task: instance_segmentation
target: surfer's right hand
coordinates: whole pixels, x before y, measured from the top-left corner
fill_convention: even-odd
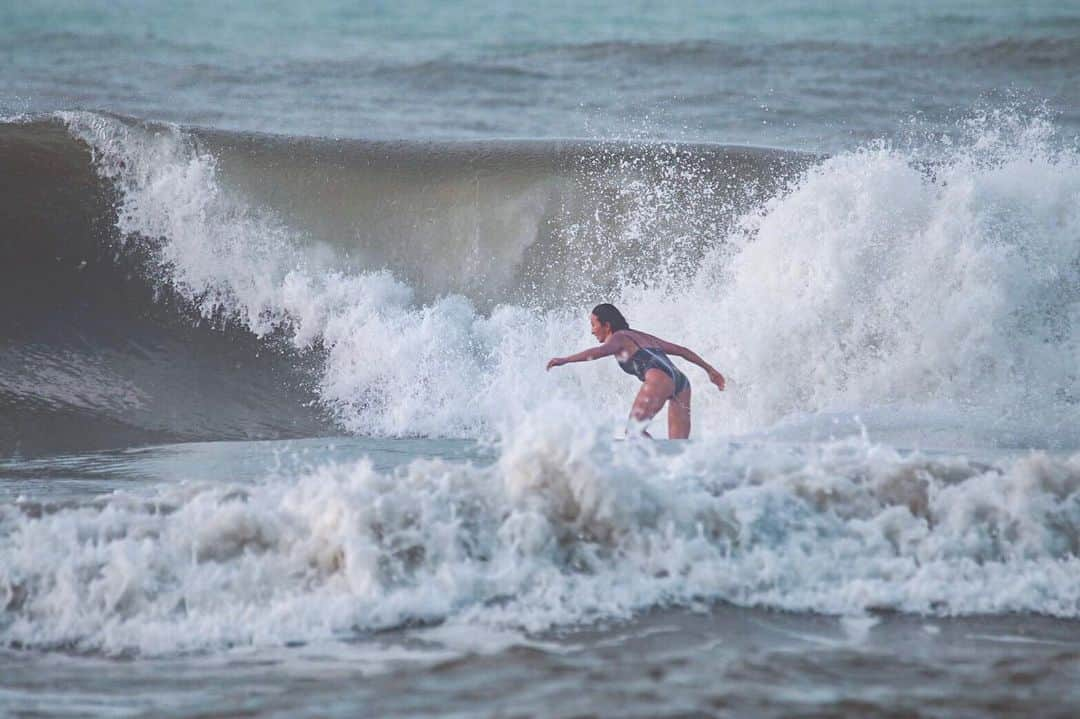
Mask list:
[[[549,360],[546,367],[546,370],[550,370],[551,368],[560,366],[566,363],[565,362],[564,358],[560,358],[556,357]]]

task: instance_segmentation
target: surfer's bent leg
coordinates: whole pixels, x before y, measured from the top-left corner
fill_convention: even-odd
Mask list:
[[[672,439],[688,439],[691,428],[691,388],[688,383],[681,393],[671,398],[668,404],[668,436]]]
[[[657,369],[649,369],[645,375],[645,379],[635,399],[631,412],[631,419],[640,426],[650,421],[662,408],[667,398],[671,396],[674,389],[674,382],[666,373]]]

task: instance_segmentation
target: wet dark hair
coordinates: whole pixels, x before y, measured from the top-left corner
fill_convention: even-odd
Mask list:
[[[607,303],[603,303],[596,306],[591,312],[601,324],[609,324],[612,331],[625,330],[629,329],[628,323],[619,310],[611,304]]]

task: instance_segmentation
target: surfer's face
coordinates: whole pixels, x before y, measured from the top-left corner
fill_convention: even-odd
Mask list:
[[[612,334],[610,324],[601,323],[596,316],[591,314],[590,317],[591,330],[594,337],[601,343],[605,342],[610,336]]]

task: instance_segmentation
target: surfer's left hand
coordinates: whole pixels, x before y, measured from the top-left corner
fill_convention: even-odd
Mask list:
[[[715,384],[720,391],[724,391],[726,382],[724,377],[719,371],[715,371],[709,374],[709,378],[712,383]]]

